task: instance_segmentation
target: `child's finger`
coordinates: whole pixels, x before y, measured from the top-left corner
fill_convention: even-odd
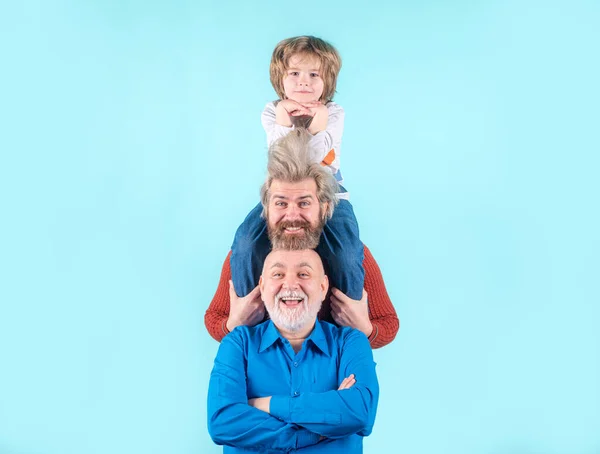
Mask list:
[[[310,110],[306,109],[298,109],[291,112],[291,115],[295,116],[310,115]]]

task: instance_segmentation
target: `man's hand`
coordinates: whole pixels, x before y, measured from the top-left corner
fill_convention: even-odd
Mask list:
[[[265,311],[264,305],[261,299],[258,285],[245,297],[238,297],[235,291],[232,281],[230,279],[229,284],[230,307],[229,316],[226,325],[228,330],[231,331],[236,327],[242,325],[253,326],[260,322],[264,319]]]
[[[332,294],[330,299],[332,316],[336,323],[341,326],[349,326],[357,329],[361,331],[368,337],[371,335],[373,328],[369,318],[367,298],[367,293],[363,288],[363,294],[360,301],[354,300],[348,297],[337,288],[332,288]]]
[[[354,374],[351,374],[343,380],[338,389],[338,391],[351,388],[356,382]]]
[[[268,397],[254,398],[248,400],[248,405],[249,405],[258,409],[264,412],[269,413],[270,409],[270,404],[271,396],[266,396]]]
[[[304,105],[290,99],[286,99],[279,102],[276,107],[276,123],[282,126],[291,127],[292,125],[292,117],[303,116],[312,116],[315,114],[310,111],[309,107],[304,106]]]

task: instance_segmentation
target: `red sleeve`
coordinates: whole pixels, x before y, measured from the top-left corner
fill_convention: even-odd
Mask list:
[[[390,343],[395,337],[399,328],[399,321],[398,317],[387,292],[380,268],[365,244],[364,249],[364,259],[363,264],[365,271],[365,280],[364,287],[368,295],[369,313],[370,319],[373,326],[373,332],[369,337],[369,341],[373,349],[382,347]]]
[[[231,250],[224,261],[218,286],[214,296],[204,316],[205,325],[210,335],[216,340],[220,342],[225,335],[229,333],[227,329],[226,324],[229,314],[230,307],[229,292],[229,281],[231,278],[230,262]]]

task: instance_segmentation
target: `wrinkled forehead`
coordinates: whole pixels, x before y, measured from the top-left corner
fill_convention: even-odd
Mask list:
[[[325,274],[322,261],[320,257],[315,251],[310,249],[300,250],[275,249],[268,254],[265,260],[263,268],[263,273],[272,269],[283,269],[281,270],[299,269],[306,267],[321,275]]]
[[[313,178],[308,178],[297,182],[289,182],[278,179],[273,179],[269,188],[269,198],[272,199],[275,197],[282,197],[292,199],[309,196],[316,199],[317,197],[317,184]]]

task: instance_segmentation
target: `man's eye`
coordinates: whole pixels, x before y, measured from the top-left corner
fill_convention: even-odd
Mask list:
[[[317,73],[311,73],[310,76],[313,77],[319,77],[319,74]]]
[[[292,76],[298,76],[299,73],[296,71],[290,71],[288,74]]]
[[[299,272],[299,277],[304,278],[310,277],[309,276],[309,274],[305,272],[301,272],[300,274]]]
[[[310,202],[306,201],[304,201],[299,203],[299,206],[304,207],[310,206]]]
[[[282,207],[286,205],[285,202],[279,201],[277,202],[275,202],[275,206]]]
[[[282,273],[275,273],[274,272],[273,277],[278,278],[282,276]]]

